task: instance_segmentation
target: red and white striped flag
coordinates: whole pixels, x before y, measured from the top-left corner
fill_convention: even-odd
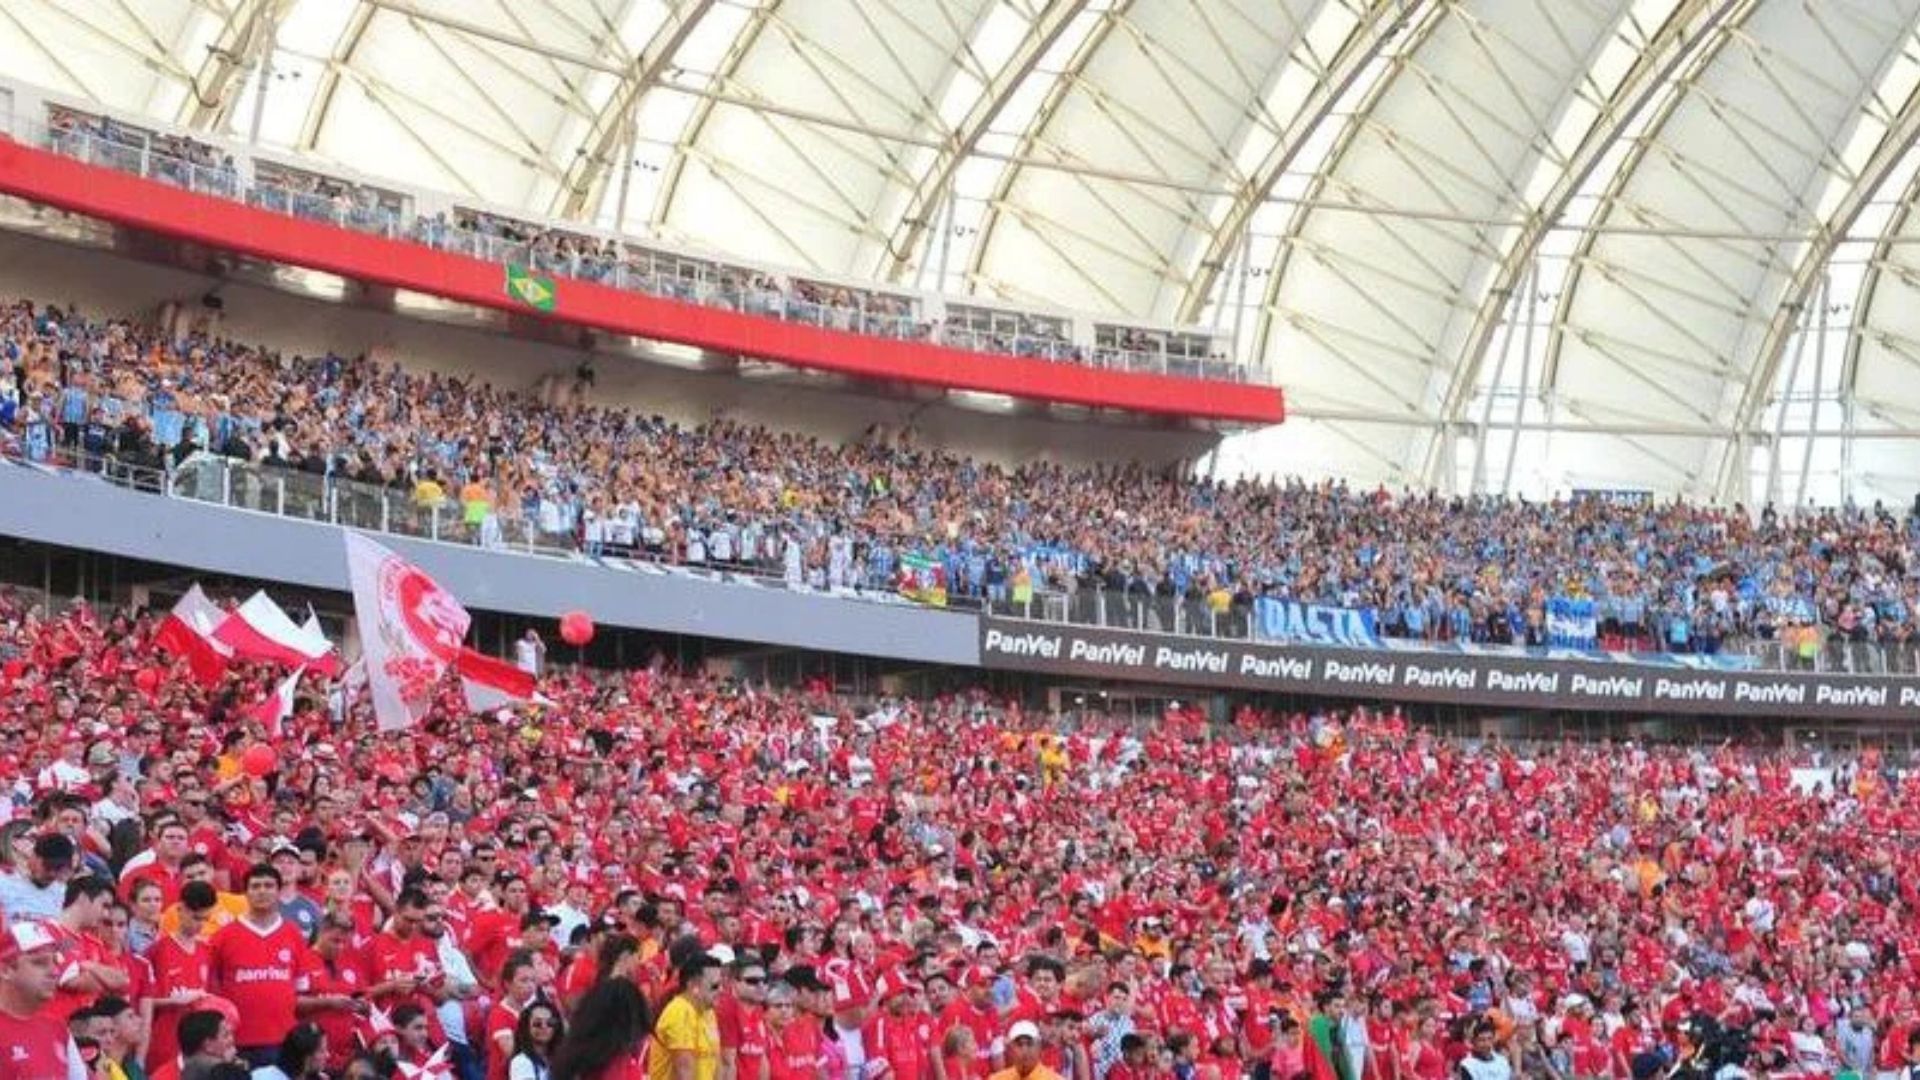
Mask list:
[[[309,667],[327,678],[339,673],[338,659],[331,644],[319,630],[317,621],[310,620],[307,627],[298,626],[264,591],[258,591],[221,623],[214,636],[231,648],[234,655],[244,659],[271,662],[293,667]]]
[[[537,693],[535,676],[513,664],[463,647],[455,660],[455,668],[461,680],[464,697],[470,712],[481,712],[530,701],[543,701]]]
[[[349,530],[345,534],[346,555],[362,649],[377,725],[382,731],[409,728],[418,723],[430,708],[435,687],[460,651],[471,618],[459,602],[421,570],[378,543]]]
[[[179,600],[162,623],[155,637],[156,644],[173,655],[187,660],[197,681],[206,687],[217,683],[224,674],[234,649],[214,637],[214,633],[227,616],[195,583]]]
[[[277,739],[281,734],[284,723],[292,715],[298,683],[307,668],[299,667],[277,685],[273,693],[249,710],[248,716],[262,725],[270,737]]]

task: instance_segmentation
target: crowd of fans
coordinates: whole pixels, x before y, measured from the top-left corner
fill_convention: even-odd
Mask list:
[[[1758,514],[1681,502],[1535,501],[1357,490],[1343,483],[1214,482],[1132,466],[1086,469],[1039,461],[1008,467],[918,444],[905,433],[875,433],[844,445],[720,420],[693,428],[579,399],[552,401],[478,382],[338,356],[292,357],[247,345],[17,302],[0,310],[0,429],[29,457],[70,449],[156,467],[204,454],[295,470],[361,494],[385,491],[421,513],[442,512],[447,536],[531,535],[591,553],[752,570],[823,589],[892,590],[907,559],[936,565],[949,602],[1101,594],[1116,606],[1173,597],[1221,613],[1243,613],[1261,596],[1376,610],[1382,634],[1413,639],[1538,644],[1546,640],[1546,603],[1555,597],[1593,598],[1604,642],[1613,647],[1714,652],[1731,638],[1912,643],[1920,605],[1919,518],[1882,507]]]
[[[827,686],[752,687],[654,664],[630,672],[544,671],[544,707],[467,716],[451,686],[421,728],[381,734],[345,684],[310,681],[293,715],[270,732],[255,709],[280,672],[239,667],[208,687],[155,648],[152,616],[76,605],[51,613],[0,594],[0,911],[0,1080],[76,1077],[408,1077],[700,1080],[1420,1080],[1696,1078],[1737,1054],[1761,1075],[1904,1076],[1920,1060],[1919,779],[1870,751],[1804,786],[1793,759],[1743,749],[1574,744],[1522,751],[1437,740],[1388,713],[1270,715],[1247,709],[1221,725],[1178,707],[1150,726],[1033,712],[981,693],[920,700],[840,698]]]

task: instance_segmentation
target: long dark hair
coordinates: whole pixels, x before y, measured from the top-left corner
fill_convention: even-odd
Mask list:
[[[515,1055],[525,1055],[539,1066],[549,1066],[548,1053],[553,1053],[557,1056],[558,1047],[565,1038],[566,1028],[558,1007],[544,997],[537,997],[521,1010],[515,1030],[513,1044]],[[531,1030],[530,1021],[537,1011],[545,1011],[552,1020],[552,1042],[550,1051],[544,1051],[536,1045]]]
[[[593,1080],[603,1074],[615,1060],[640,1046],[651,1032],[653,1024],[652,1010],[636,986],[627,979],[605,979],[590,988],[576,1006],[568,1033],[554,1054],[550,1075],[552,1080]]]

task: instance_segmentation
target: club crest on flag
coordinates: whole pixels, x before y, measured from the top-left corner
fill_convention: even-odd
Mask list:
[[[423,717],[431,702],[434,687],[460,651],[471,618],[461,605],[426,574],[382,545],[350,531],[346,535],[349,571],[366,668],[379,725],[385,730],[411,726]]]

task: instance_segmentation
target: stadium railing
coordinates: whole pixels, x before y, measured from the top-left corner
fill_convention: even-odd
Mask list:
[[[492,234],[443,217],[380,205],[369,190],[342,179],[336,194],[297,190],[245,178],[231,160],[198,161],[163,150],[144,129],[115,124],[110,134],[16,118],[10,132],[15,138],[77,160],[160,181],[201,194],[242,202],[259,208],[464,255],[675,300],[797,323],[901,340],[928,340],[978,353],[1038,358],[1110,369],[1233,382],[1251,381],[1247,367],[1229,360],[1170,358],[1165,350],[1099,348],[1090,360],[1085,350],[1056,337],[985,334],[929,324],[918,311],[868,310],[864,292],[851,304],[825,304],[809,300],[793,288],[771,288],[753,283],[766,272],[647,248],[626,240],[609,240],[620,247],[619,257],[552,249],[550,244]]]
[[[17,442],[0,448],[0,458],[41,467],[81,471],[133,490],[296,519],[542,557],[590,562],[605,559],[672,565],[637,547],[587,551],[572,532],[549,533],[524,516],[491,512],[471,524],[455,499],[422,503],[409,491],[196,452],[176,464],[135,463],[59,445],[30,454]],[[1203,598],[1153,595],[1092,585],[1067,591],[1036,589],[1016,601],[1010,588],[995,588],[991,595],[949,594],[942,605],[956,611],[1148,633],[1242,641],[1257,640],[1252,612],[1242,604],[1218,608]],[[1721,645],[1722,655],[1749,658],[1756,670],[1873,675],[1920,675],[1920,645],[1849,641],[1834,635],[1810,656],[1797,655],[1773,640],[1731,640]],[[741,575],[772,586],[788,584],[780,568],[769,563],[708,561],[695,569]],[[833,592],[850,600],[903,602],[893,580],[852,580]],[[1398,651],[1442,651],[1442,646],[1411,640],[1394,640],[1389,647]],[[1501,653],[1500,646],[1477,646],[1482,652]]]

